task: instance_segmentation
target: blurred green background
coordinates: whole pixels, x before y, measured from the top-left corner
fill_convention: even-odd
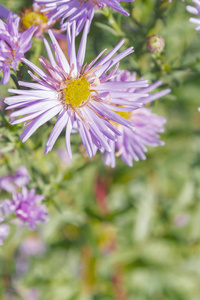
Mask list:
[[[78,137],[72,136],[73,161],[69,162],[66,155],[63,135],[57,142],[52,152],[44,156],[45,144],[55,121],[42,126],[25,144],[21,143],[19,136],[22,130],[22,125],[10,126],[6,115],[0,133],[2,138],[0,162],[1,166],[1,176],[12,172],[21,165],[25,165],[31,175],[31,182],[29,186],[46,195],[46,204],[50,215],[48,223],[40,225],[35,232],[30,232],[28,228],[14,225],[9,237],[0,249],[0,299],[53,300],[169,300],[200,300],[200,294],[200,114],[197,109],[200,105],[200,37],[189,20],[190,15],[185,8],[191,1],[174,0],[171,4],[166,1],[154,0],[148,1],[136,0],[132,3],[125,3],[124,7],[132,14],[128,19],[108,9],[95,17],[88,39],[86,58],[88,62],[105,48],[112,49],[122,37],[126,38],[124,49],[130,45],[134,46],[136,52],[122,61],[119,68],[134,71],[151,82],[162,79],[164,88],[170,87],[173,93],[151,104],[153,112],[167,117],[167,124],[161,138],[165,143],[164,147],[149,148],[146,161],[135,162],[132,168],[128,167],[118,157],[116,169],[105,167],[99,155],[92,159],[88,159]],[[160,34],[166,43],[163,55],[155,56],[146,50],[146,37],[152,34]],[[19,14],[24,6],[28,7],[31,1],[0,0],[2,4]],[[35,40],[29,56],[37,61],[35,51],[39,42]],[[1,97],[6,96],[8,86],[1,88]],[[9,86],[15,86],[11,80]]]

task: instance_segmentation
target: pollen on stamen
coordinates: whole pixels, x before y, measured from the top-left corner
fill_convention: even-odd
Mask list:
[[[90,95],[90,87],[89,83],[85,77],[83,75],[83,77],[76,79],[70,79],[70,80],[69,84],[67,80],[66,84],[66,88],[62,89],[62,92],[64,103],[68,105],[70,104],[72,106],[77,107],[83,104],[89,99]]]
[[[122,117],[123,118],[127,120],[129,120],[131,116],[132,111],[124,111],[126,112],[120,111],[115,111],[115,113],[116,113]]]
[[[131,116],[131,114],[134,112],[132,111],[114,111],[114,112],[123,118],[127,120],[130,120]],[[116,127],[120,125],[116,122],[112,121],[112,124]]]
[[[22,27],[25,29],[27,29],[33,25],[36,26],[42,26],[46,25],[49,19],[48,18],[45,14],[39,12],[29,11],[30,12],[25,11],[25,14],[22,16],[21,21]]]

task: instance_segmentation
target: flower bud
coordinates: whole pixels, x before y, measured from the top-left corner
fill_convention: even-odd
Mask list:
[[[163,51],[165,44],[165,43],[164,39],[160,36],[156,34],[152,35],[147,38],[147,47],[150,52],[159,53],[161,53]]]

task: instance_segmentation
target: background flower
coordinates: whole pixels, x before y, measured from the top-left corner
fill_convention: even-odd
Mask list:
[[[36,28],[32,27],[22,33],[19,33],[19,26],[20,18],[10,12],[7,20],[7,24],[0,20],[0,72],[4,71],[3,72],[3,77],[1,81],[2,86],[8,83],[10,76],[10,66],[16,71],[19,61],[21,61],[25,54],[30,48],[32,43],[31,39]]]
[[[80,0],[52,0],[35,0],[35,2],[42,6],[45,5],[45,8],[41,11],[46,11],[51,21],[56,20],[61,18],[61,28],[66,30],[68,24],[72,25],[74,20],[77,22],[76,33],[79,34],[87,20],[91,23],[94,16],[95,9],[101,9],[107,5],[118,12],[124,14],[125,16],[129,16],[129,13],[126,12],[120,4],[118,0],[88,0],[84,1]],[[123,2],[130,2],[135,0],[126,0]]]
[[[134,128],[126,128],[120,125],[116,125],[118,129],[122,134],[121,136],[118,136],[116,142],[110,141],[111,152],[106,152],[105,157],[105,164],[115,168],[115,153],[117,150],[116,156],[121,156],[122,160],[128,165],[131,166],[133,165],[132,160],[138,161],[140,159],[145,160],[146,158],[144,153],[148,151],[147,150],[146,146],[155,146],[153,147],[164,144],[161,140],[160,142],[158,133],[163,132],[164,130],[163,126],[167,119],[156,115],[152,113],[150,109],[145,108],[141,108],[132,112],[124,112],[119,114],[123,117],[129,120],[134,124]],[[122,71],[112,80],[115,82],[124,82],[136,79],[136,73],[131,73],[127,71]],[[172,90],[168,89],[150,95],[145,99],[141,99],[141,102],[148,103],[154,101],[167,94]],[[143,92],[150,92],[162,84],[162,82],[158,81],[146,88]],[[133,91],[133,89],[129,87],[128,91]]]
[[[24,10],[20,19],[21,27],[22,25],[23,30],[25,30],[29,29],[32,25],[35,27],[37,27],[36,31],[34,32],[34,36],[39,37],[41,37],[43,34],[48,32],[48,28],[49,30],[55,23],[55,21],[49,22],[49,20],[46,14],[47,13],[42,13],[40,10],[40,6],[35,3],[29,8]]]
[[[46,207],[44,205],[40,205],[40,203],[44,198],[46,196],[35,194],[35,189],[31,189],[29,192],[25,187],[22,189],[22,193],[14,193],[13,196],[13,200],[7,200],[7,203],[10,209],[10,211],[15,213],[15,215],[25,223],[28,223],[29,226],[32,231],[36,225],[38,221],[42,222],[46,222],[46,221],[45,217],[49,215],[46,211]]]
[[[0,179],[0,189],[2,189],[10,193],[13,193],[17,191],[17,187],[24,187],[29,183],[30,179],[30,177],[27,170],[24,166],[20,166],[15,172],[15,175],[11,175],[11,174],[4,176],[3,175]]]
[[[7,19],[9,15],[10,12],[11,11],[2,5],[0,5],[0,18]]]

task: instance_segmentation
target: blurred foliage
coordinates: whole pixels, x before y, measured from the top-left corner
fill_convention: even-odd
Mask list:
[[[131,169],[117,158],[117,168],[113,169],[104,166],[99,155],[92,159],[88,159],[78,137],[72,136],[73,161],[69,162],[65,151],[64,138],[59,138],[52,152],[44,156],[45,144],[54,124],[54,120],[42,126],[24,145],[19,138],[23,125],[9,126],[9,117],[1,110],[1,134],[0,176],[14,172],[20,165],[25,165],[32,177],[29,186],[46,195],[45,201],[50,214],[50,219],[48,223],[40,225],[35,233],[31,233],[26,227],[14,224],[10,235],[0,250],[0,299],[85,300],[199,300],[200,290],[200,131],[200,119],[198,110],[200,90],[200,39],[192,24],[188,20],[190,16],[185,7],[190,1],[185,2],[174,0],[171,4],[167,1],[153,0],[136,0],[131,3],[123,3],[124,7],[131,13],[129,18],[117,14],[107,8],[95,17],[88,37],[86,61],[90,61],[104,48],[111,49],[124,36],[126,40],[124,48],[134,44],[135,53],[123,60],[119,67],[133,71],[137,71],[138,75],[152,82],[161,79],[164,87],[170,86],[172,93],[152,104],[153,111],[168,118],[162,138],[166,146],[149,149],[146,161],[136,162]],[[163,53],[156,57],[146,49],[146,38],[153,34],[158,34],[164,38],[166,46]],[[2,4],[19,14],[23,6],[29,6],[32,1],[18,0],[0,0]],[[37,62],[39,43],[36,39],[29,53],[29,58]],[[6,96],[8,87],[1,86],[1,97]],[[23,65],[20,72],[23,79],[27,76]],[[14,87],[14,82],[10,80],[9,87]]]

